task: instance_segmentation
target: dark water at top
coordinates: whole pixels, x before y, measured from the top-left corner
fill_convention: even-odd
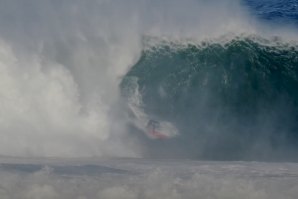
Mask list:
[[[268,21],[276,21],[292,23],[298,25],[298,1],[296,0],[245,0],[244,2],[251,8],[252,12],[259,16],[261,18]]]

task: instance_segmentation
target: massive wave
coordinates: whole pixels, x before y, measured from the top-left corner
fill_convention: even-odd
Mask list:
[[[119,0],[65,1],[46,1],[30,0],[23,2],[12,0],[0,2],[0,152],[3,156],[45,156],[76,157],[80,156],[137,157],[147,156],[208,158],[209,159],[232,159],[274,157],[281,158],[287,151],[290,157],[295,148],[296,138],[296,96],[294,90],[296,86],[297,44],[297,31],[291,24],[277,27],[260,22],[244,2],[231,0],[217,1],[190,0],[182,1],[177,0],[165,1],[129,0],[124,2]],[[143,132],[149,119],[158,120],[170,139],[150,139]],[[133,93],[125,94],[127,87]],[[129,81],[132,87],[126,86]]]

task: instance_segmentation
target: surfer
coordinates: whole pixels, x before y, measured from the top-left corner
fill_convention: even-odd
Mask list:
[[[147,126],[148,134],[152,137],[158,139],[164,139],[168,137],[157,130],[160,128],[160,123],[157,121],[153,120],[149,120],[147,124]]]

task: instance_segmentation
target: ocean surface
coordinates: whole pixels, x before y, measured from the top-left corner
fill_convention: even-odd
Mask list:
[[[292,0],[163,0],[131,0],[49,1],[29,0],[22,2],[18,0],[0,1],[0,199],[159,199],[199,199],[297,199],[298,193],[298,0]],[[155,125],[153,131],[148,128],[152,121]]]
[[[219,198],[272,199],[286,198],[293,199],[297,197],[298,168],[296,163],[275,163],[241,162],[217,162],[181,160],[141,159],[101,159],[97,160],[93,159],[28,159],[24,160],[9,158],[1,158],[0,171],[0,193],[2,198],[25,199],[39,198],[54,199],[59,198],[68,199],[73,198],[78,199],[89,198],[112,199],[123,198],[127,199],[152,198],[178,199],[187,198]]]

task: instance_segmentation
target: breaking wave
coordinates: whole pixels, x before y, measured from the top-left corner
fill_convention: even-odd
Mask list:
[[[78,0],[47,1],[29,0],[20,3],[18,0],[0,1],[0,155],[28,157],[32,156],[49,157],[120,157],[186,157],[216,159],[229,159],[266,157],[276,151],[275,156],[282,157],[286,150],[288,155],[294,156],[296,137],[296,96],[294,92],[296,86],[297,44],[297,30],[286,23],[273,25],[258,19],[259,14],[266,19],[266,12],[255,14],[251,11],[250,1],[230,0],[184,0],[149,1],[145,0],[91,0],[87,2]],[[156,119],[160,128],[160,134],[147,133],[147,122]]]

